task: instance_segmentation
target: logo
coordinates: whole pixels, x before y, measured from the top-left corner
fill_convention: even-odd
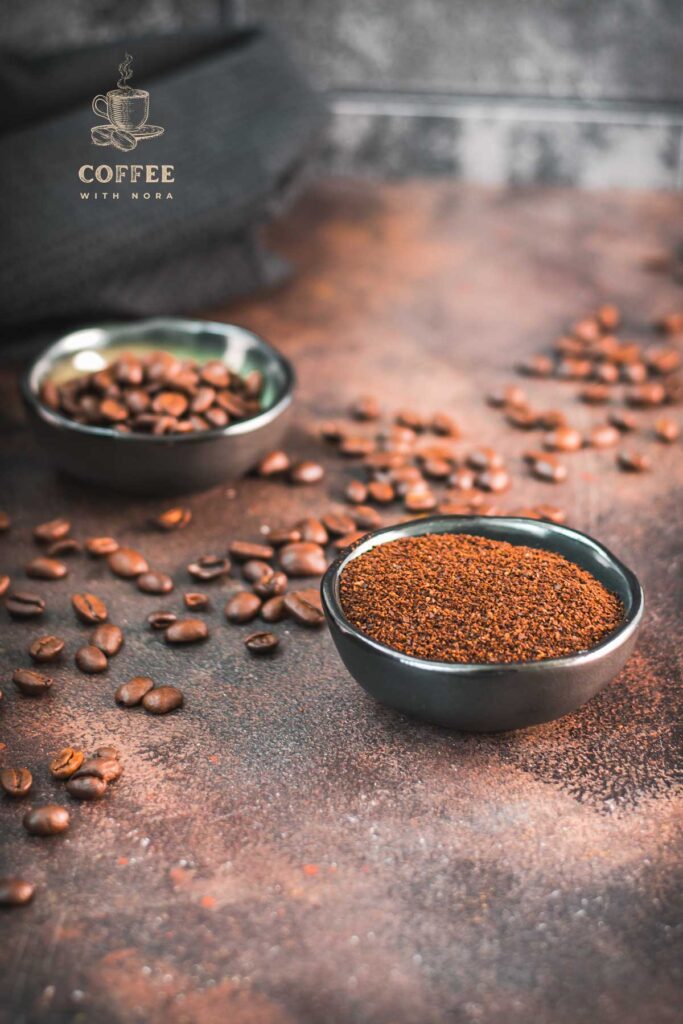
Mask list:
[[[106,123],[97,125],[91,128],[91,137],[93,144],[102,147],[114,147],[120,151],[129,152],[135,149],[140,142],[160,136],[164,133],[164,127],[148,124],[149,112],[149,91],[134,88],[128,84],[133,74],[132,68],[133,60],[132,56],[126,52],[123,62],[118,66],[119,76],[116,87],[105,94],[96,95],[92,103],[92,109],[95,114],[105,119]]]

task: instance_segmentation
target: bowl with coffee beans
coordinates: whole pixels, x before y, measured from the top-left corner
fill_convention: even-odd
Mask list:
[[[95,484],[135,493],[166,494],[204,489],[245,474],[282,441],[292,403],[295,379],[291,363],[263,339],[238,325],[174,318],[160,318],[80,329],[56,340],[33,364],[23,380],[23,395],[38,442],[58,469]]]
[[[328,568],[322,583],[322,602],[332,637],[345,666],[360,685],[380,703],[433,723],[469,731],[496,731],[516,729],[556,719],[578,708],[605,687],[622,669],[634,647],[645,604],[638,577],[595,539],[562,525],[524,518],[453,515],[428,517],[373,531],[347,550]]]

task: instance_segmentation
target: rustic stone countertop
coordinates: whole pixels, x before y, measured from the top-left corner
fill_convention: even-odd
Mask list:
[[[12,367],[0,376],[0,504],[13,516],[12,530],[0,538],[0,571],[47,598],[49,611],[41,622],[0,622],[2,687],[0,763],[27,766],[35,773],[33,802],[62,799],[72,807],[72,829],[61,838],[28,838],[20,822],[28,801],[0,800],[1,873],[19,873],[38,883],[34,902],[0,918],[0,1023],[59,1022],[174,1024],[441,1024],[662,1024],[677,1019],[681,994],[681,802],[676,780],[681,638],[681,444],[638,443],[656,459],[653,472],[636,477],[617,471],[613,451],[570,455],[570,480],[558,488],[528,479],[520,457],[529,436],[506,428],[482,398],[491,387],[514,380],[514,362],[549,345],[565,326],[607,299],[623,307],[630,336],[645,337],[651,317],[681,307],[681,289],[670,275],[645,269],[643,261],[679,242],[681,200],[672,195],[483,190],[446,183],[374,184],[323,182],[270,234],[272,245],[291,259],[298,274],[281,290],[207,315],[240,322],[264,334],[295,362],[299,376],[298,413],[288,449],[326,462],[326,481],[303,489],[252,478],[185,499],[195,517],[190,528],[167,536],[150,529],[146,520],[172,502],[125,498],[55,476],[25,430]],[[492,441],[508,454],[515,481],[501,508],[548,500],[567,509],[568,523],[596,535],[643,578],[648,610],[638,649],[620,678],[575,715],[515,734],[472,736],[415,723],[374,704],[342,669],[328,635],[280,623],[281,649],[273,659],[253,659],[243,649],[244,628],[224,623],[225,582],[197,588],[183,568],[198,553],[223,550],[232,538],[258,539],[261,524],[281,526],[334,505],[351,470],[317,441],[314,422],[343,413],[353,396],[371,390],[389,408],[450,409],[463,425],[463,445]],[[84,555],[69,558],[70,578],[53,584],[23,580],[22,567],[34,552],[31,527],[58,514],[72,519],[76,538],[105,533],[144,551],[153,566],[173,573],[178,589],[165,599],[142,594]],[[120,748],[125,772],[100,804],[73,804],[46,771],[50,755],[67,743],[90,749],[109,741]],[[101,595],[126,633],[125,647],[103,676],[84,677],[72,666],[73,651],[86,630],[75,622],[68,597],[83,588]],[[180,608],[187,588],[211,593],[210,640],[198,647],[172,651],[145,624],[147,612],[159,607]],[[48,631],[65,636],[69,652],[45,700],[21,699],[9,680],[32,638]],[[117,684],[136,673],[180,685],[187,696],[185,709],[163,719],[117,708],[112,697]],[[582,428],[605,415],[575,401],[576,384],[527,382],[532,401],[565,408]]]

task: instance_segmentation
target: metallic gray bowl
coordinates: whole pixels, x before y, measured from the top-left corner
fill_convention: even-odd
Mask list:
[[[638,578],[603,546],[589,536],[563,526],[513,517],[435,516],[376,530],[342,555],[328,569],[322,581],[322,601],[334,643],[348,671],[365,690],[384,705],[435,724],[476,732],[511,730],[552,720],[571,712],[589,700],[619,673],[633,650],[643,614],[644,598]],[[489,664],[459,664],[430,661],[407,656],[368,637],[351,624],[343,613],[339,597],[339,579],[347,563],[379,544],[427,533],[467,533],[558,553],[588,571],[621,599],[625,612],[623,622],[597,646],[573,655],[537,661]]]
[[[224,323],[174,318],[159,318],[87,328],[70,333],[54,343],[35,361],[22,382],[23,395],[38,443],[58,469],[90,482],[133,493],[172,494],[209,488],[227,479],[236,479],[252,468],[264,454],[278,446],[284,436],[291,407],[295,378],[291,364],[263,339],[241,327]],[[101,368],[125,351],[146,352],[162,348],[179,357],[205,362],[214,359],[222,360],[233,372],[243,375],[257,368],[264,376],[263,409],[256,417],[218,429],[192,434],[156,436],[118,433],[108,428],[80,424],[44,406],[39,397],[41,383],[50,377],[59,382],[76,374]]]

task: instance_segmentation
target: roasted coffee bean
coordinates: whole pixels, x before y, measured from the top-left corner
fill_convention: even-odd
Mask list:
[[[323,548],[317,544],[310,542],[301,542],[288,545],[281,549],[279,555],[281,567],[288,576],[301,576],[322,575],[326,570],[327,564]]]
[[[367,500],[368,490],[366,484],[359,480],[352,480],[346,485],[345,492],[345,496],[348,501],[353,504],[364,504]]]
[[[8,613],[14,618],[32,618],[41,616],[44,612],[46,607],[45,602],[40,596],[32,593],[21,591],[16,591],[8,593],[5,604]]]
[[[242,591],[232,596],[227,602],[224,609],[224,614],[229,621],[240,624],[248,622],[255,618],[258,614],[262,603],[260,598],[255,594],[248,591]]]
[[[113,782],[118,780],[123,772],[123,769],[118,758],[112,757],[97,756],[97,757],[86,759],[71,778],[80,778],[88,776],[93,776],[107,783]]]
[[[620,320],[620,313],[618,307],[612,304],[604,304],[597,310],[596,317],[601,328],[606,331],[613,331],[619,326]]]
[[[159,715],[171,712],[182,706],[184,701],[182,692],[178,689],[172,686],[161,686],[153,689],[146,693],[142,701],[142,705],[147,712],[154,714]]]
[[[193,618],[178,620],[169,626],[165,634],[165,639],[168,644],[187,644],[197,642],[208,638],[208,628],[205,622],[199,619]]]
[[[439,435],[452,437],[454,438],[460,436],[460,430],[459,426],[453,417],[448,412],[438,412],[433,415],[430,424],[430,429],[435,433]]]
[[[311,543],[322,546],[328,543],[329,539],[329,535],[325,526],[320,520],[314,517],[308,517],[298,522],[297,527],[302,542]]]
[[[187,411],[188,405],[188,401],[186,397],[178,392],[170,391],[161,391],[155,397],[152,403],[152,408],[154,412],[161,416],[169,416],[175,419],[180,418]]]
[[[657,439],[666,443],[673,443],[680,437],[680,427],[677,422],[667,417],[661,417],[655,421],[654,429]]]
[[[31,669],[20,668],[14,671],[12,678],[15,685],[20,692],[27,696],[43,696],[51,687],[54,681],[51,677]]]
[[[406,408],[399,411],[396,415],[396,422],[399,426],[408,428],[414,431],[420,432],[427,428],[427,419],[415,410]]]
[[[340,441],[338,449],[340,455],[351,458],[360,457],[369,455],[375,451],[375,443],[372,439],[354,435],[345,435]]]
[[[664,387],[661,383],[652,381],[632,388],[628,390],[625,397],[628,404],[635,407],[652,407],[662,404],[666,398],[666,391]]]
[[[54,778],[61,779],[66,779],[72,776],[78,769],[84,761],[84,756],[83,752],[71,747],[66,747],[59,752],[52,760],[49,765],[50,772]]]
[[[10,529],[11,523],[11,519],[9,515],[4,510],[0,510],[0,533],[5,533]]]
[[[35,527],[33,533],[36,540],[42,543],[51,543],[64,537],[71,531],[71,524],[66,518],[58,518],[41,524]]]
[[[286,591],[288,583],[288,579],[284,572],[271,570],[269,574],[262,577],[253,584],[253,590],[263,601],[275,596],[281,595]]]
[[[449,485],[457,490],[468,491],[474,487],[475,481],[475,475],[471,468],[461,467],[451,474],[448,480]]]
[[[127,707],[134,706],[140,703],[147,692],[153,688],[154,683],[151,678],[144,676],[137,676],[118,687],[114,695],[117,703]]]
[[[190,563],[187,567],[189,574],[195,578],[204,581],[208,581],[216,579],[229,574],[231,567],[230,559],[215,555],[206,555],[200,557],[197,561]]]
[[[181,507],[172,507],[163,512],[152,521],[155,526],[161,530],[166,531],[170,531],[185,528],[192,521],[192,514],[190,509]]]
[[[566,522],[566,514],[564,510],[556,506],[545,504],[540,504],[534,507],[535,512],[539,515],[541,519],[555,523],[560,525]]]
[[[227,388],[230,383],[230,373],[227,367],[221,362],[217,360],[211,360],[200,367],[199,372],[202,381],[215,388]]]
[[[4,596],[7,592],[11,584],[11,579],[8,575],[4,574],[0,574],[0,597]]]
[[[373,421],[379,419],[381,413],[381,409],[379,401],[376,396],[370,395],[360,395],[352,404],[350,408],[350,413],[353,418],[362,421]]]
[[[71,601],[77,616],[81,621],[87,624],[95,624],[106,621],[108,614],[106,606],[102,600],[95,595],[87,592],[73,595]]]
[[[568,426],[567,417],[565,413],[557,409],[551,409],[540,412],[537,417],[539,427],[545,430],[551,431]]]
[[[210,603],[208,595],[198,592],[188,592],[183,595],[184,604],[188,609],[198,611],[207,609]]]
[[[657,323],[657,328],[665,334],[677,334],[683,332],[683,312],[674,312],[662,317]]]
[[[322,522],[329,535],[338,536],[347,533],[353,530],[355,526],[354,519],[343,513],[330,512],[322,517]]]
[[[94,557],[103,557],[112,554],[118,550],[119,544],[114,538],[105,536],[89,538],[86,542],[86,549],[89,554]]]
[[[257,655],[267,654],[274,652],[279,643],[279,639],[275,634],[268,632],[258,632],[249,635],[244,642],[247,649],[250,653]]]
[[[548,433],[544,438],[544,443],[545,447],[552,451],[571,452],[577,451],[581,449],[583,442],[581,433],[577,430],[567,426],[562,426]]]
[[[289,543],[299,542],[302,539],[300,531],[295,528],[287,529],[271,530],[268,536],[270,544],[274,547],[281,547]]]
[[[403,501],[405,509],[410,512],[423,512],[433,510],[437,504],[436,496],[430,490],[410,490],[404,497]]]
[[[104,398],[99,405],[99,413],[102,419],[110,423],[116,423],[124,421],[128,418],[129,412],[127,406],[122,402],[114,398]]]
[[[324,478],[324,470],[323,466],[316,462],[311,460],[304,460],[292,465],[289,471],[289,479],[292,483],[302,485],[313,484]]]
[[[35,892],[35,885],[27,880],[16,877],[4,876],[0,878],[0,906],[7,907],[13,907],[25,905],[31,901]]]
[[[30,771],[26,768],[7,768],[0,771],[0,785],[7,795],[17,798],[27,795],[31,788],[32,784],[32,776]]]
[[[507,422],[512,426],[518,429],[529,430],[538,426],[538,413],[534,410],[527,406],[506,406],[505,417]]]
[[[272,574],[273,570],[271,566],[265,561],[257,559],[250,559],[242,565],[242,574],[245,580],[252,583],[256,582],[265,576]]]
[[[108,660],[106,654],[99,648],[92,645],[86,645],[77,650],[75,656],[75,661],[78,668],[82,671],[88,674],[95,674],[100,673],[106,670],[108,666]]]
[[[77,540],[67,537],[56,541],[50,545],[46,550],[46,554],[50,559],[81,552],[81,546]]]
[[[600,383],[592,383],[583,388],[578,397],[584,402],[590,404],[601,404],[607,402],[610,396],[610,391],[608,386]]]
[[[625,410],[617,410],[609,414],[609,422],[620,431],[627,432],[637,429],[638,424],[638,420],[635,414]]]
[[[481,471],[489,469],[496,469],[504,467],[504,460],[501,454],[492,448],[487,447],[483,447],[471,451],[467,457],[467,463],[469,467],[477,471]]]
[[[487,395],[487,401],[489,405],[495,408],[502,408],[508,406],[523,406],[528,404],[527,394],[523,389],[516,385],[508,385],[503,388],[495,390]]]
[[[274,553],[274,548],[269,545],[236,540],[229,545],[228,552],[236,561],[243,562],[253,560],[260,560],[267,561],[273,557]]]
[[[157,630],[164,630],[177,621],[177,616],[173,611],[160,610],[150,613],[146,619],[151,628]]]
[[[290,461],[289,456],[283,451],[277,450],[269,453],[260,460],[257,469],[257,473],[260,477],[267,478],[287,472],[290,468]]]
[[[79,776],[77,773],[66,782],[66,790],[72,798],[82,801],[92,801],[102,799],[107,791],[107,781],[94,775]]]
[[[621,436],[619,430],[614,426],[610,424],[604,424],[592,428],[589,434],[588,442],[591,447],[602,449],[618,444]]]
[[[48,580],[53,580],[60,579],[66,576],[68,572],[68,568],[63,562],[47,557],[38,557],[33,559],[26,565],[25,569],[26,575],[32,578],[36,578]]]
[[[667,375],[674,372],[680,368],[681,364],[681,354],[677,349],[670,346],[658,346],[649,349],[646,353],[646,357],[647,363],[653,373],[660,375]]]
[[[389,482],[376,480],[370,482],[368,486],[368,499],[380,504],[389,504],[395,500],[395,494],[393,486]],[[323,521],[329,530],[329,525],[324,517]],[[337,534],[343,531],[336,530]]]
[[[621,366],[620,378],[626,383],[637,385],[644,383],[648,377],[648,370],[644,363],[640,362],[635,362]]]
[[[423,465],[423,469],[426,476],[431,479],[440,480],[446,479],[450,474],[453,467],[452,462],[445,459],[433,458],[424,459]],[[377,495],[373,494],[374,500],[379,501]],[[379,484],[385,487],[390,485]]]
[[[30,835],[45,837],[60,834],[67,830],[70,822],[68,810],[62,806],[54,804],[47,804],[32,809],[25,814],[23,820],[24,827]]]
[[[619,378],[619,370],[613,363],[607,362],[600,362],[594,368],[593,375],[595,380],[603,384],[613,384],[617,382]]]
[[[113,657],[119,652],[123,644],[124,638],[122,630],[117,626],[110,624],[102,624],[95,629],[92,634],[90,640],[91,644],[102,651],[108,657]]]
[[[538,457],[531,460],[531,468],[533,473],[538,479],[549,482],[556,483],[562,482],[566,479],[568,474],[567,467],[550,453],[546,454],[539,453]]]
[[[287,615],[287,610],[285,606],[285,597],[280,595],[271,598],[265,601],[260,610],[260,616],[265,622],[273,623],[283,620]]]
[[[96,757],[101,758],[108,758],[120,759],[120,754],[118,749],[111,745],[105,745],[97,748],[95,752]]]
[[[58,658],[64,649],[65,643],[63,639],[52,635],[46,635],[40,637],[33,641],[29,648],[29,654],[33,661],[40,663],[50,662]]]
[[[635,451],[630,451],[626,452],[620,452],[617,457],[619,467],[623,470],[631,472],[644,472],[651,469],[651,461],[649,457],[643,453]]]
[[[379,528],[382,524],[382,518],[378,510],[371,506],[359,505],[353,509],[353,518],[355,527],[362,529],[369,530]]]
[[[324,614],[320,608],[305,598],[301,592],[294,592],[285,596],[284,601],[284,605],[286,610],[299,624],[310,627],[320,627],[324,622]]]
[[[541,355],[534,355],[521,362],[518,367],[519,371],[525,375],[540,378],[546,378],[551,376],[553,372],[553,361],[549,357]]]
[[[331,421],[325,421],[319,425],[319,432],[321,437],[328,441],[335,442],[340,441],[347,433],[347,427],[341,422]]]
[[[497,468],[499,469],[485,470],[477,475],[477,486],[483,490],[495,493],[501,493],[509,488],[511,484],[511,480],[508,472],[503,468]]]
[[[125,578],[133,578],[141,575],[147,572],[149,567],[147,561],[143,555],[133,549],[124,547],[119,547],[116,551],[109,555],[107,560],[110,569],[118,576]]]
[[[174,583],[172,579],[168,574],[161,572],[152,570],[144,573],[137,577],[136,582],[138,589],[145,593],[156,594],[166,594],[171,592],[174,588]]]

